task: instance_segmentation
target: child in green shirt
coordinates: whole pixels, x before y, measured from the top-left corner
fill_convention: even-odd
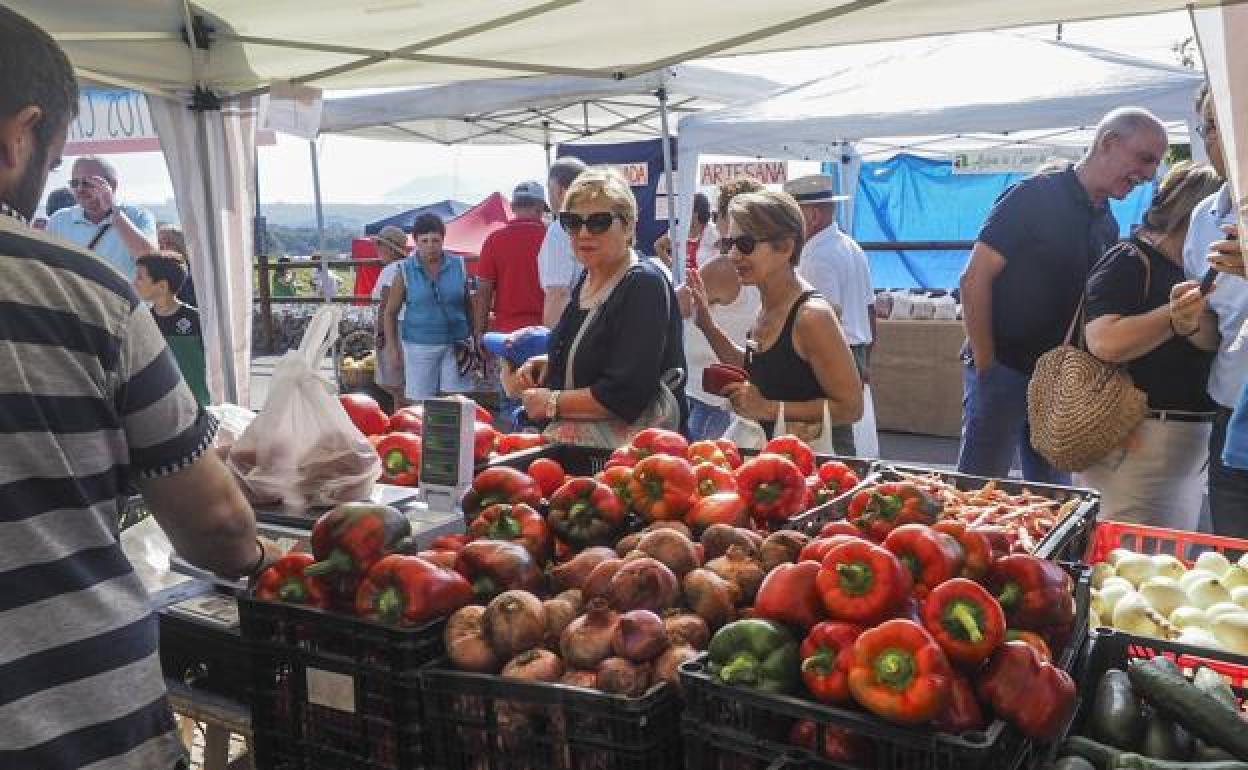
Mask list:
[[[184,379],[200,404],[205,406],[211,403],[206,382],[206,364],[198,309],[178,301],[177,294],[187,279],[188,271],[186,260],[174,251],[161,251],[140,257],[136,261],[135,289],[141,299],[150,303],[153,316],[178,364]]]

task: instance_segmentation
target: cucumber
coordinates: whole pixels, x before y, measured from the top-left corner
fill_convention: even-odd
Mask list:
[[[1068,755],[1075,755],[1087,759],[1099,770],[1110,770],[1116,763],[1123,752],[1111,746],[1080,736],[1074,736],[1067,739],[1061,746],[1061,753]]]
[[[1239,711],[1239,704],[1234,692],[1219,673],[1202,665],[1196,671],[1192,681],[1194,686],[1214,697],[1225,705],[1234,710]]]
[[[1096,766],[1091,763],[1086,759],[1079,756],[1068,756],[1060,759],[1051,765],[1047,770],[1097,770]]]
[[[1121,753],[1116,761],[1108,770],[1248,770],[1248,763],[1236,761],[1222,762],[1183,762],[1154,759],[1131,753]]]
[[[1127,672],[1116,669],[1111,669],[1105,672],[1097,686],[1094,700],[1085,728],[1087,736],[1102,743],[1124,750],[1135,750],[1144,736],[1147,723],[1144,717],[1141,700],[1136,696]]]
[[[1152,664],[1177,676],[1183,676],[1182,672],[1175,661],[1169,658],[1163,656],[1159,656],[1151,659]]]
[[[1149,715],[1143,737],[1138,749],[1139,753],[1150,758],[1180,761],[1189,759],[1192,748],[1192,739],[1183,727],[1154,712]]]
[[[1190,732],[1216,747],[1225,749],[1238,760],[1248,760],[1248,730],[1237,712],[1226,707],[1221,701],[1197,688],[1181,676],[1176,676],[1163,668],[1140,661],[1130,663],[1128,672],[1134,691],[1146,699],[1161,715],[1182,725]]]

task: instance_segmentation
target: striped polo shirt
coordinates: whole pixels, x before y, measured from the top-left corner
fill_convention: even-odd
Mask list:
[[[0,768],[58,769],[171,768],[184,757],[167,700],[159,663],[157,626],[143,587],[119,545],[118,511],[130,481],[162,476],[188,466],[210,446],[216,423],[198,407],[149,311],[139,303],[127,280],[97,257],[0,214]]]

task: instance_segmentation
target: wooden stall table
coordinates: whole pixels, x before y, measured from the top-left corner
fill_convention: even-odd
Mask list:
[[[228,698],[196,690],[175,679],[165,678],[170,705],[181,723],[181,734],[187,750],[191,751],[194,723],[204,724],[204,740],[202,770],[254,770],[250,750],[230,763],[229,754],[231,735],[238,735],[244,739],[250,748],[252,738],[251,717],[250,710],[246,705]]]
[[[870,375],[877,430],[949,437],[960,437],[963,385],[959,352],[965,340],[965,329],[961,320],[879,320],[871,360]]]

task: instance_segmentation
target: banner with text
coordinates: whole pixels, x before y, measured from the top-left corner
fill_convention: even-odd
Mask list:
[[[1033,173],[1048,162],[1057,160],[1074,162],[1082,158],[1085,150],[1075,147],[1005,147],[999,148],[961,152],[952,154],[953,174],[970,174]]]
[[[738,177],[749,176],[766,185],[781,185],[787,181],[787,161],[759,161],[756,162],[701,163],[699,177],[699,186],[704,187],[718,185],[724,182]]]

